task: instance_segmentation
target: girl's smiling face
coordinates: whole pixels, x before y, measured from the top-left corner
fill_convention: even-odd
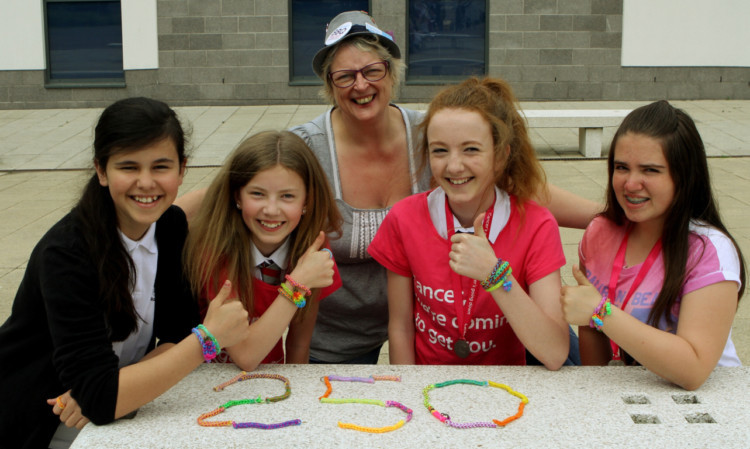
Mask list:
[[[109,158],[105,168],[95,163],[100,185],[107,187],[113,200],[120,230],[131,240],[139,240],[153,223],[160,217],[175,200],[184,175],[184,164],[180,163],[174,142],[168,137],[137,150],[117,153]]]
[[[301,219],[306,201],[306,189],[302,178],[295,172],[280,165],[259,172],[244,186],[235,194],[235,198],[241,210],[243,221],[251,233],[252,241],[263,255],[268,256],[274,252],[285,240],[290,233],[297,227]]]
[[[451,209],[463,226],[471,226],[477,214],[485,211],[494,200],[493,189],[495,178],[501,167],[497,167],[493,140],[490,124],[477,112],[465,109],[445,108],[434,113],[426,130],[431,171],[436,182],[446,192]]]
[[[663,149],[659,140],[642,134],[627,133],[618,138],[614,152],[614,171],[612,175],[612,186],[619,204],[629,220],[639,225],[657,225],[656,229],[660,234],[667,213],[673,202],[675,191],[675,187]]]

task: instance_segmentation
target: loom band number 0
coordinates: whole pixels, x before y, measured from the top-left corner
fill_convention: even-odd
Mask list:
[[[347,429],[371,433],[384,433],[393,431],[398,429],[411,420],[413,416],[413,410],[396,401],[384,401],[372,399],[349,398],[339,399],[329,397],[332,392],[332,386],[330,381],[341,381],[371,383],[381,380],[394,381],[400,381],[400,376],[381,376],[359,377],[344,377],[331,375],[321,378],[326,385],[327,389],[323,396],[319,397],[320,403],[339,404],[352,403],[372,405],[377,405],[383,407],[393,407],[398,408],[407,414],[405,419],[400,420],[394,425],[382,427],[370,427],[362,426],[351,423],[338,422],[338,426],[343,429]]]
[[[465,379],[458,379],[429,385],[423,389],[424,404],[430,414],[442,422],[451,427],[458,428],[469,428],[486,427],[490,428],[503,427],[522,416],[526,404],[529,402],[527,397],[521,393],[512,390],[509,386],[491,381],[480,381]],[[460,384],[482,386],[487,386],[505,390],[512,395],[518,397],[521,401],[518,407],[517,413],[502,420],[492,419],[492,422],[482,422],[458,423],[452,420],[448,414],[437,411],[429,402],[429,393],[432,389],[445,387]]]
[[[259,394],[258,398],[248,399],[232,400],[228,401],[215,410],[200,415],[197,420],[198,424],[205,427],[232,427],[236,429],[243,428],[248,428],[263,429],[267,430],[299,425],[303,422],[299,419],[290,420],[277,423],[268,424],[253,422],[238,422],[229,420],[225,421],[208,421],[208,419],[221,413],[227,409],[238,405],[271,403],[283,400],[289,397],[291,393],[291,389],[289,381],[286,377],[274,374],[249,374],[243,371],[233,378],[213,388],[217,392],[236,382],[253,379],[275,379],[284,382],[285,388],[284,394],[278,396],[262,398]]]

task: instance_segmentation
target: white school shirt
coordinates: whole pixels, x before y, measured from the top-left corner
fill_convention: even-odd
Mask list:
[[[121,239],[133,261],[136,274],[134,288],[131,292],[136,312],[139,317],[137,330],[129,335],[126,340],[112,343],[113,349],[119,358],[119,368],[138,362],[146,353],[153,331],[153,327],[155,304],[155,279],[157,270],[158,254],[158,249],[155,237],[156,223],[153,223],[143,237],[137,241],[133,241],[119,231]]]
[[[256,279],[263,280],[260,268],[257,266],[265,261],[270,260],[276,264],[281,269],[281,277],[280,282],[284,281],[283,275],[286,273],[288,264],[288,255],[290,247],[289,237],[287,237],[280,247],[275,250],[270,256],[266,257],[260,252],[251,240],[251,249],[253,260],[256,264],[254,271],[254,276]]]

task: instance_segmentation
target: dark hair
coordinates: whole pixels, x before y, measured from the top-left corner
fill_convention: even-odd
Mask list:
[[[195,294],[201,301],[213,299],[200,296],[210,289],[218,292],[220,283],[225,277],[231,281],[247,311],[252,315],[254,311],[254,300],[251,275],[257,262],[253,260],[251,248],[251,233],[235,205],[237,193],[259,173],[280,166],[290,170],[299,175],[305,187],[305,211],[298,225],[289,235],[290,243],[288,271],[292,270],[302,255],[317,238],[321,230],[340,235],[342,220],[326,176],[318,160],[304,141],[291,131],[266,131],[255,134],[243,141],[228,158],[208,189],[201,209],[193,222],[184,251],[185,270]]]
[[[608,179],[605,211],[601,214],[620,226],[628,221],[624,211],[618,202],[612,184],[614,169],[615,147],[620,137],[629,133],[647,136],[659,140],[674,186],[674,197],[666,215],[662,236],[664,267],[665,274],[663,286],[649,315],[649,323],[655,327],[663,316],[671,327],[673,323],[670,311],[680,295],[687,270],[689,225],[693,220],[720,230],[732,241],[739,256],[741,285],[738,294],[738,300],[743,296],[745,285],[745,263],[739,247],[722,222],[712,191],[704,144],[692,119],[687,113],[674,107],[664,99],[635,109],[625,118],[615,134],[610,147],[608,159]]]
[[[102,187],[95,173],[85,186],[81,197],[73,211],[80,220],[84,237],[89,248],[91,258],[98,274],[99,294],[109,327],[110,337],[114,342],[123,340],[138,328],[138,316],[133,303],[131,291],[135,281],[135,269],[132,261],[118,234],[118,222],[114,203],[107,187]],[[176,113],[161,101],[140,97],[120,100],[105,108],[100,117],[95,129],[93,162],[102,170],[106,170],[108,161],[113,155],[130,152],[164,139],[170,139],[175,145],[181,167],[186,158],[184,132]]]

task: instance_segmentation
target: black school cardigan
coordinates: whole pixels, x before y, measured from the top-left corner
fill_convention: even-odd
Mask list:
[[[34,248],[15,298],[10,316],[0,329],[0,447],[47,447],[60,421],[46,401],[71,389],[85,416],[98,425],[113,422],[116,403],[119,377],[118,358],[113,352],[104,311],[98,295],[99,287],[98,276],[82,234],[81,225],[74,211],[64,217],[50,229]],[[178,207],[172,206],[157,221],[155,236],[158,247],[157,275],[155,281],[155,310],[153,332],[149,349],[154,348],[157,337],[160,343],[176,343],[185,338],[199,321],[198,308],[182,270],[181,255],[187,233],[186,215]]]

